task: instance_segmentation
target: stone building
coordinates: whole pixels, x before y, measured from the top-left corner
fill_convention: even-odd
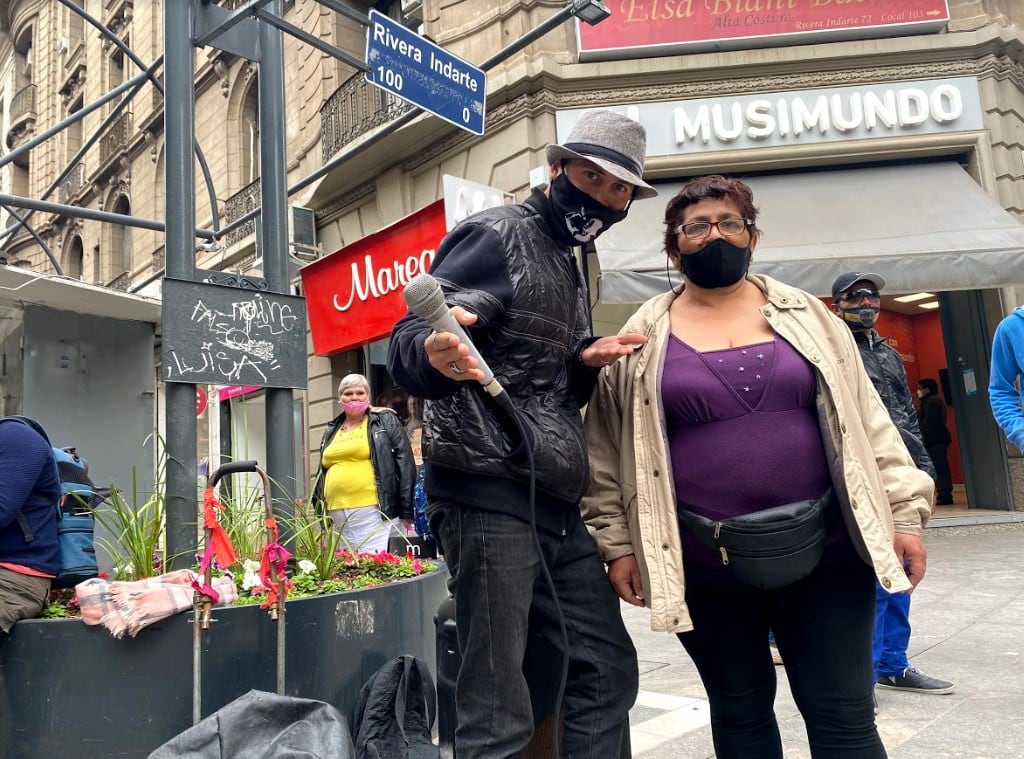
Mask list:
[[[1024,508],[1022,463],[987,416],[987,346],[998,318],[1024,297],[1020,226],[1024,219],[1024,8],[1016,0],[607,0],[612,17],[592,27],[570,19],[488,70],[485,135],[479,137],[428,114],[383,137],[377,133],[409,106],[369,85],[354,67],[285,35],[286,156],[291,205],[314,212],[319,265],[357,244],[387,248],[388,230],[443,198],[446,174],[522,199],[529,193],[531,171],[543,166],[545,145],[563,136],[582,109],[613,106],[644,122],[651,136],[646,179],[660,184],[664,201],[686,177],[718,171],[748,176],[763,207],[767,232],[757,259],[763,270],[825,297],[821,282],[842,270],[874,268],[889,278],[891,295],[933,293],[931,313],[888,300],[914,378],[941,371],[958,434],[964,502],[977,507]],[[5,155],[154,64],[162,51],[164,0],[76,0],[76,4],[116,33],[131,52],[114,44],[58,0],[13,0],[0,6],[0,97]],[[0,191],[155,220],[163,218],[163,102],[152,83],[143,83],[117,115],[115,99],[0,170]],[[256,65],[242,58],[206,46],[195,51],[196,139],[211,182],[197,170],[196,227],[223,229],[260,204]],[[164,258],[161,232],[37,212],[31,223],[66,275],[108,288],[158,295]],[[387,0],[371,3],[345,3],[363,14],[374,8],[404,23],[476,66],[565,8],[563,0]],[[580,257],[593,286],[595,331],[610,332],[650,293],[666,286],[654,234],[660,222],[658,201],[647,201],[614,236]],[[307,390],[296,411],[297,440],[305,440],[306,475],[315,470],[320,429],[334,414],[336,381],[350,370],[364,371],[385,398],[390,391],[379,332],[317,354],[311,335]],[[284,19],[361,60],[365,52],[365,27],[314,0],[282,2]],[[197,250],[197,263],[204,268],[259,273],[253,221],[233,229],[215,250]],[[36,239],[0,209],[0,258],[44,273],[57,271]],[[222,409],[209,412],[212,459],[225,450],[237,421]],[[228,409],[242,397],[258,409],[259,393],[232,390],[221,394]],[[934,239],[932,249],[903,245],[901,232]],[[956,233],[994,225],[983,246]],[[918,226],[950,219],[939,233]],[[829,196],[839,188],[847,193],[844,203]],[[873,227],[884,231],[871,251]],[[348,156],[320,176],[323,165]]]

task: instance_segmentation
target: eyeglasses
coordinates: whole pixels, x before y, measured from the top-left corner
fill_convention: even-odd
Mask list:
[[[880,293],[875,290],[865,288],[847,292],[841,296],[840,300],[844,302],[854,303],[866,299],[870,301],[880,301]]]
[[[709,235],[712,227],[716,227],[723,236],[735,236],[740,234],[753,222],[747,218],[731,217],[714,222],[700,221],[679,225],[673,230],[677,234],[682,234],[689,239],[698,239]]]

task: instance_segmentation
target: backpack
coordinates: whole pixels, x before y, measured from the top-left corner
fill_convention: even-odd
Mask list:
[[[55,505],[58,517],[58,554],[59,570],[52,583],[52,589],[67,588],[99,575],[94,542],[95,518],[92,511],[109,495],[109,490],[96,488],[87,473],[87,464],[77,453],[75,447],[53,448],[61,490],[59,501]],[[16,421],[32,427],[49,443],[49,439],[41,425],[30,417],[0,417],[0,421]],[[19,513],[16,519],[27,542],[32,542],[34,537],[23,514]]]
[[[440,755],[438,747],[432,743],[431,733],[436,711],[436,688],[425,661],[415,656],[406,654],[399,656],[382,666],[362,687],[359,694],[353,724],[356,759],[438,759]]]

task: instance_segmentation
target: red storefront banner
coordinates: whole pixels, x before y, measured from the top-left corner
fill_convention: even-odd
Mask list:
[[[830,39],[852,39],[938,31],[949,20],[947,0],[606,0],[613,15],[595,26],[578,23],[581,59],[618,58],[720,49],[730,49],[810,43]]]
[[[395,323],[407,310],[403,297],[404,286],[418,274],[428,271],[439,244],[446,232],[444,201],[439,200],[394,224],[302,268],[301,274],[314,350],[317,355],[326,356],[387,336]]]

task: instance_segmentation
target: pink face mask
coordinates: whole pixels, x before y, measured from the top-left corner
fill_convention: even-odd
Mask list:
[[[368,401],[354,400],[344,402],[341,404],[345,411],[350,414],[362,414],[368,409],[370,405]]]

